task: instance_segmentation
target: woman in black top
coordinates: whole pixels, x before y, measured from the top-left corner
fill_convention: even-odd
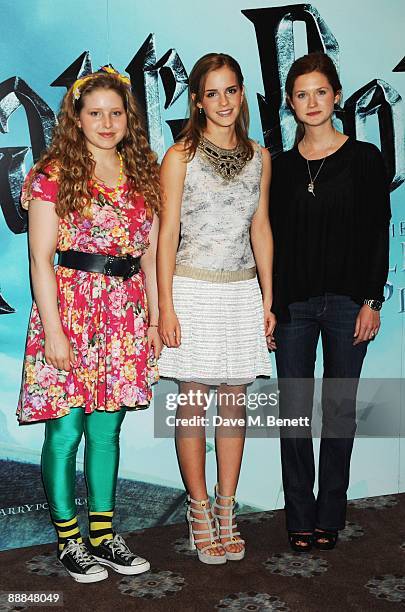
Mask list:
[[[314,371],[318,339],[322,339],[324,370],[322,393],[322,434],[319,462],[319,490],[316,500],[313,491],[315,471],[310,427],[284,427],[281,436],[281,455],[287,526],[291,547],[298,551],[307,551],[314,545],[322,549],[330,549],[336,545],[338,530],[345,528],[346,501],[351,453],[356,426],[356,395],[359,377],[369,341],[378,334],[384,287],[388,270],[388,231],[390,215],[389,187],[381,154],[374,145],[349,138],[335,129],[332,122],[334,106],[340,100],[341,86],[334,64],[325,53],[315,52],[296,60],[289,71],[286,83],[287,99],[297,121],[297,145],[274,160],[270,210],[275,245],[273,310],[278,320],[275,336],[277,346],[276,357],[280,394],[280,416],[289,418],[311,416],[314,391]]]

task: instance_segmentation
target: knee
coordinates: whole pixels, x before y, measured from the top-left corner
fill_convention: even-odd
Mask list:
[[[102,432],[98,431],[96,435],[92,435],[87,431],[85,435],[86,445],[87,449],[91,449],[101,451],[115,450],[119,445],[120,431],[106,432]]]
[[[354,416],[350,415],[346,416],[341,416],[337,418],[324,417],[322,423],[322,437],[331,438],[344,439],[349,438],[349,439],[354,437],[356,432],[357,426]]]
[[[43,452],[48,453],[66,456],[71,456],[76,455],[82,436],[82,432],[77,432],[69,431],[71,432],[53,431],[48,430],[47,429],[43,446]]]
[[[223,418],[242,419],[246,417],[246,406],[244,405],[232,404],[218,405],[218,414]]]
[[[122,413],[116,413],[110,414],[105,412],[101,413],[93,412],[93,413],[85,417],[84,429],[84,433],[87,447],[100,448],[98,449],[115,448],[119,445],[120,432],[122,421]]]
[[[179,405],[176,410],[176,418],[189,418],[194,416],[198,418],[206,416],[206,406],[198,403],[191,404],[184,406]]]
[[[226,418],[244,418],[246,414],[246,405],[247,401],[246,394],[246,388],[238,386],[236,387],[221,386],[219,389],[217,399],[218,412],[221,417]]]

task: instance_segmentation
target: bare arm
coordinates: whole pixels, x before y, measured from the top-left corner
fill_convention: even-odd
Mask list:
[[[150,244],[147,250],[141,259],[141,267],[145,274],[146,280],[146,291],[148,303],[149,317],[149,321],[151,325],[157,325],[158,321],[158,297],[157,290],[156,267],[156,256],[159,225],[159,221],[158,216],[154,215],[153,221],[149,237]]]
[[[74,363],[74,355],[70,344],[63,331],[57,304],[57,288],[53,262],[56,249],[59,220],[53,204],[39,200],[31,200],[29,207],[29,238],[31,274],[34,296],[45,334],[45,359],[48,364],[63,370],[70,370],[70,366]]]
[[[179,240],[181,204],[186,170],[186,162],[182,143],[171,147],[167,152],[162,162],[160,175],[161,185],[161,206],[160,225],[157,256],[157,277],[159,301],[159,332],[165,344],[170,347],[178,347],[181,342],[181,332],[179,323],[174,310],[172,294],[172,286],[176,255]]]
[[[272,336],[275,325],[275,318],[271,311],[273,297],[272,290],[273,239],[269,218],[268,208],[269,196],[269,191],[271,176],[271,160],[269,152],[262,148],[263,164],[260,191],[259,206],[252,220],[251,229],[251,241],[262,292],[265,318],[265,330],[266,336]]]
[[[162,345],[157,329],[158,319],[158,298],[156,272],[156,256],[159,225],[159,220],[156,214],[154,216],[149,238],[150,243],[146,252],[141,259],[141,267],[145,274],[146,283],[145,284],[148,305],[149,317],[148,340],[149,347],[153,346],[155,357],[158,358],[160,354]]]

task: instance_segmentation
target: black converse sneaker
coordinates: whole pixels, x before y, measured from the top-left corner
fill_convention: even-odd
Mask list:
[[[68,539],[65,547],[58,557],[62,564],[75,581],[82,583],[91,583],[100,581],[108,578],[108,571],[98,563],[94,557],[89,552],[85,544],[73,539]]]
[[[92,546],[90,542],[87,543],[88,548],[93,557],[101,564],[106,565],[121,574],[131,575],[143,573],[150,569],[150,563],[143,558],[137,556],[129,549],[121,535],[115,533],[113,539],[103,541],[99,546]]]

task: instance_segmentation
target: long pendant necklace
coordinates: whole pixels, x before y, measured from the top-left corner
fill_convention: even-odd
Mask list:
[[[315,181],[317,178],[323,166],[326,159],[326,155],[323,159],[321,164],[316,174],[313,178],[310,170],[309,161],[310,160],[306,159],[308,172],[310,181],[309,182],[307,187],[307,191],[313,195],[315,198],[314,185]],[[337,134],[337,132],[336,128],[333,128],[333,138],[335,138]],[[333,140],[332,139],[331,143],[328,148],[333,144]],[[305,145],[304,140],[305,142],[305,138],[304,136],[303,142]]]
[[[311,173],[308,159],[306,159],[309,177],[310,181],[307,188],[308,192],[312,194],[315,198],[314,185],[315,181],[317,178],[321,170],[326,159],[326,158],[327,157],[323,158],[322,162],[315,176],[313,178],[311,174]]]
[[[95,182],[97,186],[97,190],[102,194],[106,196],[113,202],[117,200],[119,192],[121,188],[123,179],[123,158],[120,152],[117,151],[117,155],[119,159],[120,165],[118,181],[116,186],[112,192],[105,189],[102,182],[96,177]]]

